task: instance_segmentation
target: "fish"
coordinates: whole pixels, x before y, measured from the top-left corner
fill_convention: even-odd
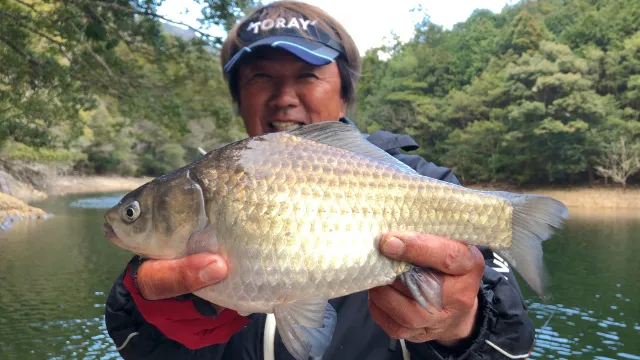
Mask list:
[[[104,235],[119,246],[148,259],[173,259],[204,252],[218,253],[228,262],[229,274],[225,280],[194,292],[196,296],[244,315],[255,313],[273,314],[279,332],[288,351],[298,360],[321,356],[331,341],[337,318],[328,300],[392,283],[398,278],[407,286],[415,300],[430,313],[442,310],[442,288],[435,271],[384,256],[379,249],[380,236],[388,231],[415,231],[448,237],[469,245],[486,246],[510,263],[536,293],[543,297],[548,276],[543,260],[542,242],[551,238],[568,217],[567,207],[560,201],[546,196],[472,189],[424,176],[371,143],[353,126],[333,121],[305,125],[296,129],[249,137],[220,147],[207,153],[197,160],[145,184],[124,196],[119,203],[105,213]]]

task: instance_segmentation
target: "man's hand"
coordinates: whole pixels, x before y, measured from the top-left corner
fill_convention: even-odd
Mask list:
[[[251,320],[240,315],[235,311],[215,305],[217,316],[210,313],[204,314],[195,302],[202,299],[173,299],[184,294],[191,293],[221,281],[228,275],[228,267],[226,261],[218,255],[205,253],[187,256],[181,259],[171,260],[147,260],[140,265],[134,278],[128,270],[123,281],[138,309],[146,321],[154,326],[165,336],[184,345],[189,349],[198,349],[208,346],[227,342],[231,336],[241,330]]]
[[[472,334],[477,313],[479,288],[484,269],[484,259],[477,247],[470,247],[460,242],[437,236],[410,232],[388,232],[381,240],[380,246],[382,253],[391,258],[405,261],[421,267],[436,269],[442,286],[442,311],[431,314],[424,310],[413,298],[409,290],[397,279],[392,285],[375,288],[369,291],[369,306],[372,317],[392,338],[403,339],[416,343],[434,340],[445,346],[453,346]]]
[[[136,282],[142,296],[148,300],[155,300],[172,298],[180,295],[190,293],[223,280],[228,275],[228,269],[226,261],[218,255],[201,253],[187,256],[183,258],[174,260],[148,260],[141,264],[138,270]]]

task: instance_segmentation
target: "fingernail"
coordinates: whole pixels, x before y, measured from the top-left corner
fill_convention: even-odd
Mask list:
[[[219,260],[214,260],[203,268],[200,272],[200,277],[203,282],[208,283],[212,283],[220,281],[224,276],[225,269]]]
[[[383,253],[387,255],[394,256],[398,256],[403,254],[405,249],[405,243],[401,240],[396,237],[391,236],[384,243],[382,249]]]

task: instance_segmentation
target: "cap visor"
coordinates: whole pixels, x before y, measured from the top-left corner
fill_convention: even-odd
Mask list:
[[[224,72],[229,72],[238,62],[242,58],[251,52],[252,49],[263,46],[269,46],[285,50],[311,65],[320,66],[330,64],[339,55],[338,51],[322,44],[302,38],[290,36],[273,36],[255,42],[248,47],[246,47],[237,52],[234,56],[224,67]]]

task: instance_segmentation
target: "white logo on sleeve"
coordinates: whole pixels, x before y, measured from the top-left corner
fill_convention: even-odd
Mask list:
[[[492,268],[496,270],[497,271],[503,273],[509,273],[510,271],[507,262],[494,252],[493,254],[494,256],[493,263],[497,266]]]

